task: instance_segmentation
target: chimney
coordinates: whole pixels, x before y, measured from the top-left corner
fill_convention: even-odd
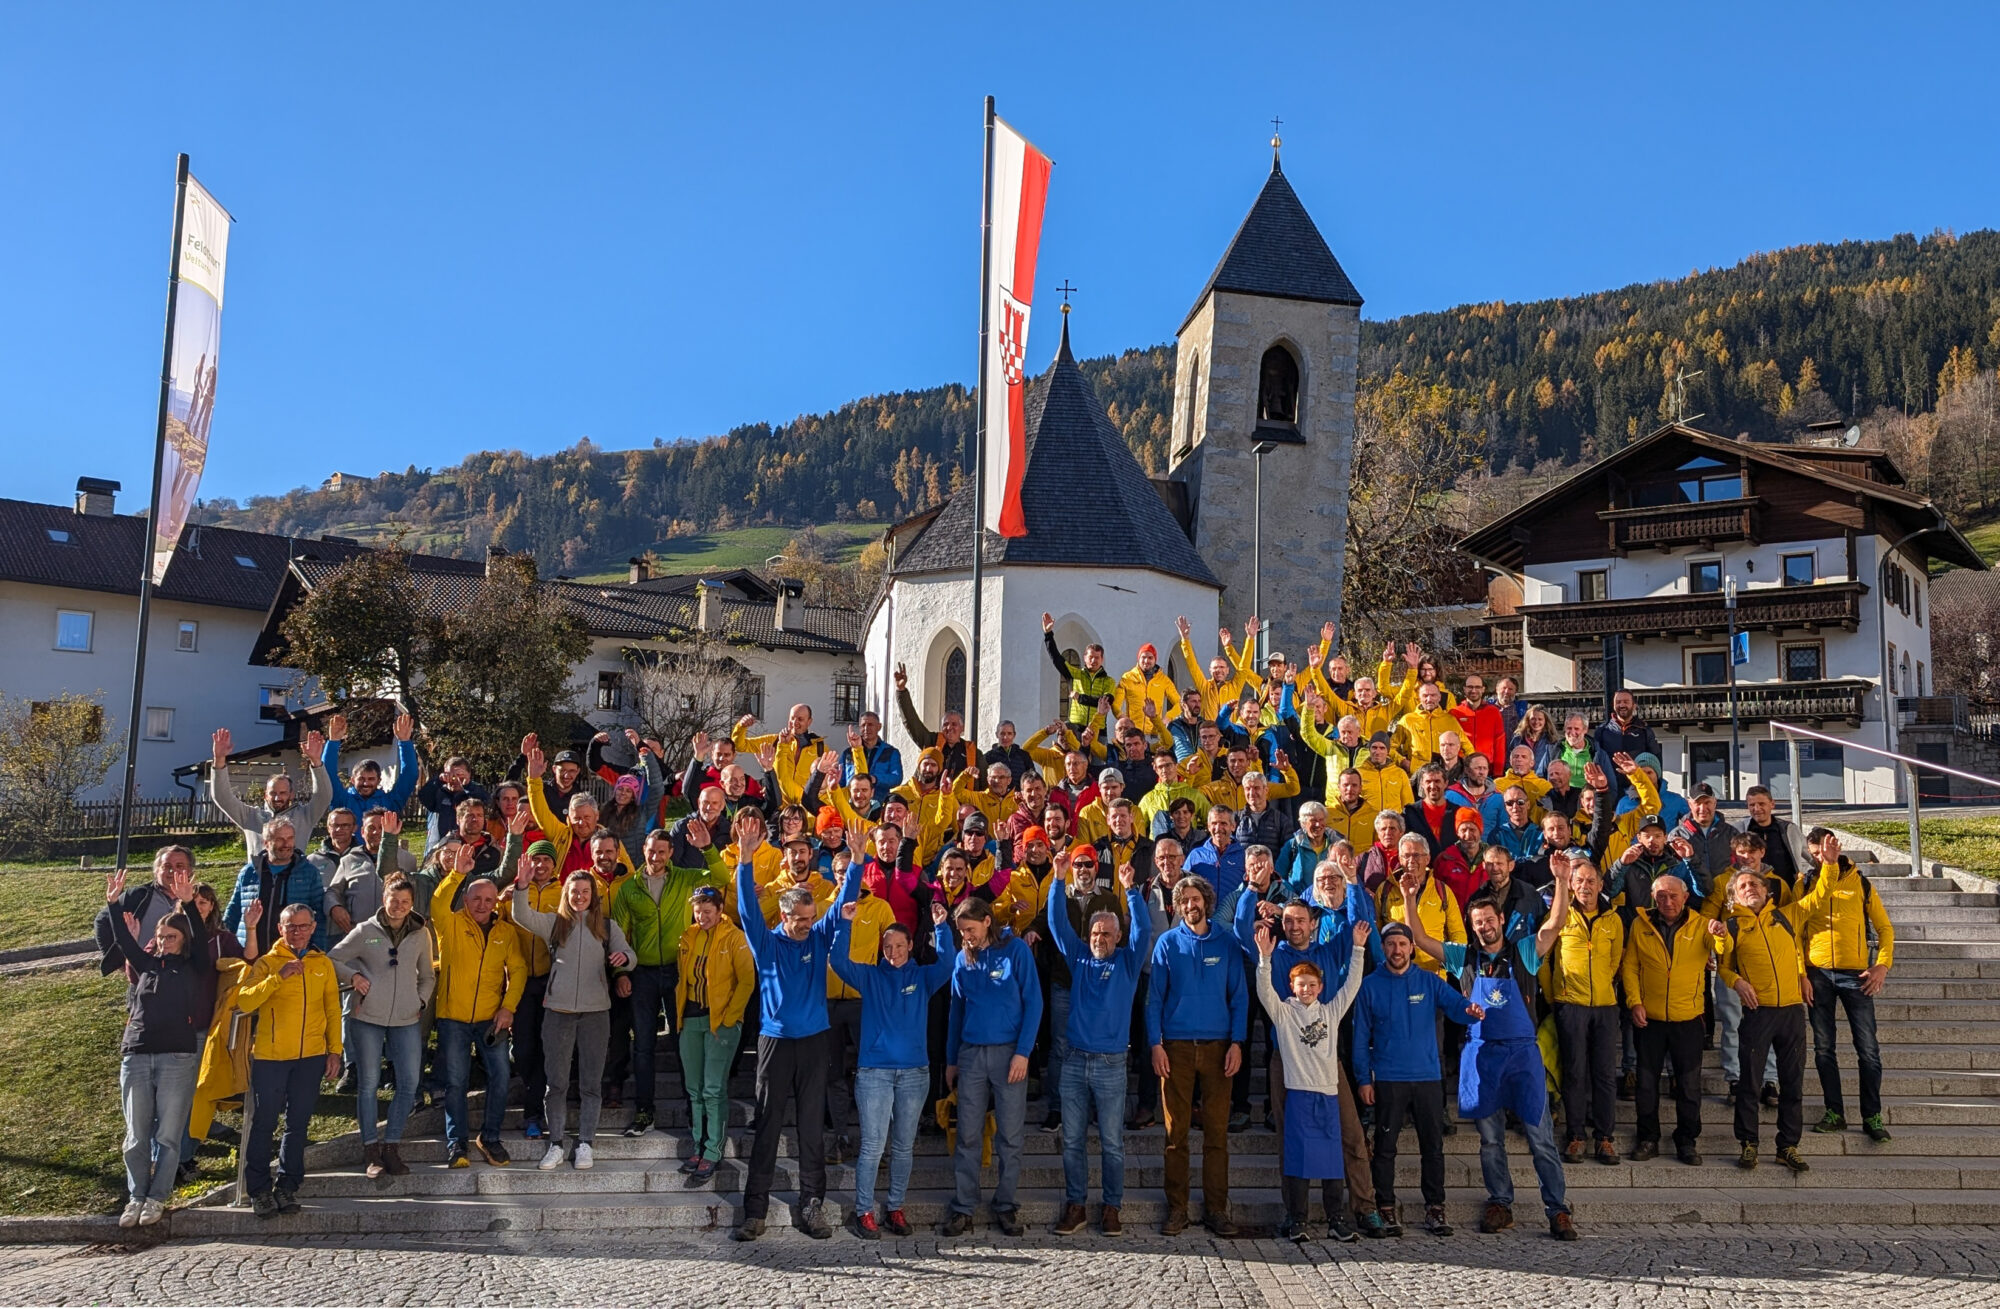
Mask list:
[[[114,516],[115,494],[122,489],[120,482],[92,477],[80,477],[76,484],[75,511],[79,515],[103,517]]]
[[[717,631],[722,620],[719,607],[723,585],[719,579],[701,578],[697,585],[697,628],[700,632],[709,633]]]
[[[776,589],[774,627],[776,631],[783,632],[788,630],[788,622],[793,602],[803,595],[804,587],[802,582],[796,579],[785,578],[776,580]]]
[[[650,565],[644,557],[636,556],[628,559],[628,585],[636,585],[648,581],[650,577]]]

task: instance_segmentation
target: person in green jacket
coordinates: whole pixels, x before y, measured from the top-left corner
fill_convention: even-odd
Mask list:
[[[1054,634],[1054,620],[1052,614],[1044,613],[1042,619],[1045,648],[1060,677],[1069,679],[1072,693],[1067,717],[1071,725],[1080,728],[1090,723],[1099,699],[1113,695],[1119,680],[1104,669],[1104,648],[1098,644],[1087,646],[1082,666],[1069,662],[1057,645]]]
[[[642,1136],[655,1124],[655,1061],[663,1014],[671,1029],[677,982],[679,940],[690,920],[689,895],[699,885],[728,886],[729,873],[704,823],[689,824],[688,843],[702,852],[706,864],[700,868],[676,866],[672,861],[674,843],[667,829],[655,829],[647,835],[643,849],[644,868],[619,882],[610,904],[609,916],[620,928],[634,954],[631,994],[634,1039],[632,1063],[636,1108],[625,1136]]]

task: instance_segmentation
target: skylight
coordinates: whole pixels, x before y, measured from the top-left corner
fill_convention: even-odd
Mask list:
[[[50,540],[57,544],[69,544],[71,540],[71,535],[68,530],[53,528],[45,529]]]
[[[255,570],[258,566],[256,562],[250,557],[239,554],[233,557],[238,566],[246,569]]]

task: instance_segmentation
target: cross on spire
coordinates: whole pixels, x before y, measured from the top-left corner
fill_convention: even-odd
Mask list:
[[[1278,130],[1282,122],[1281,118],[1274,115],[1272,122],[1274,131],[1270,143],[1273,153],[1273,167],[1275,171],[1278,166],[1279,152],[1281,140]]]
[[[1066,280],[1062,285],[1053,289],[1060,293],[1064,299],[1060,310],[1066,317],[1070,310],[1069,296],[1074,292],[1078,290]]]

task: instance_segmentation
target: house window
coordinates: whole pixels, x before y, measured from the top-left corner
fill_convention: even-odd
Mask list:
[[[1694,686],[1710,686],[1727,684],[1729,677],[1728,652],[1724,649],[1688,651],[1688,684]]]
[[[954,647],[946,657],[943,668],[943,711],[963,714],[966,708],[967,686],[967,657],[962,647]]]
[[[1783,585],[1790,587],[1814,585],[1816,579],[1816,568],[1814,555],[1810,553],[1782,555],[1781,565]]]
[[[1705,502],[1740,498],[1742,494],[1742,480],[1740,474],[1722,472],[1727,466],[1719,460],[1705,456],[1700,456],[1681,465],[1680,471],[1683,475],[1677,484],[1681,499],[1687,502]]]
[[[857,723],[863,709],[864,684],[858,679],[837,679],[833,687],[834,707],[834,722],[839,723]]]
[[[1608,572],[1604,570],[1579,571],[1577,586],[1579,602],[1603,601],[1608,599]]]
[[[173,737],[173,724],[174,712],[173,708],[147,707],[144,716],[144,739],[151,741],[171,741]]]
[[[1925,664],[1919,660],[1916,665],[1916,692],[1918,696],[1927,696]]]
[[[54,528],[46,528],[46,534],[52,543],[60,545],[69,545],[72,540],[71,535],[67,530]]]
[[[183,620],[178,625],[176,640],[176,650],[183,652],[193,652],[197,651],[198,623],[191,620]]]
[[[1898,669],[1900,685],[1907,691],[1913,689],[1913,685],[1911,673],[1911,662],[1909,653],[1906,649],[1902,656]]]
[[[1064,676],[1060,681],[1057,717],[1067,722],[1074,691],[1074,679]],[[1072,667],[1083,668],[1083,656],[1073,648],[1064,648],[1062,652],[1064,660]],[[1214,713],[1214,706],[1207,706],[1209,712]]]
[[[622,709],[622,675],[617,672],[600,672],[598,676],[596,706],[599,711],[618,711]]]
[[[92,649],[93,623],[94,615],[88,611],[74,611],[58,610],[55,649],[63,651],[88,652]]]
[[[1781,647],[1782,670],[1783,679],[1788,682],[1817,681],[1824,677],[1824,649],[1822,643],[1813,643],[1788,644]]]
[[[259,716],[260,721],[283,721],[288,717],[287,704],[287,688],[283,686],[267,686],[260,687]]]
[[[1576,673],[1576,689],[1581,692],[1602,692],[1605,685],[1604,661],[1602,655],[1581,656],[1575,661]]]
[[[736,710],[738,716],[747,715],[761,720],[764,713],[765,683],[762,677],[746,675],[739,682]]]
[[[1885,672],[1889,691],[1892,695],[1900,693],[1896,675],[1897,649],[1893,643],[1887,643],[1887,666]]]
[[[1689,561],[1688,568],[1689,589],[1691,593],[1699,594],[1720,592],[1723,586],[1722,564],[1720,560]]]
[[[1914,623],[1919,627],[1923,626],[1922,592],[1921,586],[1913,583],[1911,588]]]

